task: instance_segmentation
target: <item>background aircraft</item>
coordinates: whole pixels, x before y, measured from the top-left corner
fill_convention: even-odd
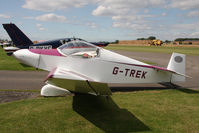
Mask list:
[[[185,81],[185,55],[176,53],[173,53],[167,68],[163,68],[147,64],[110,51],[96,46],[92,44],[85,41],[78,40],[74,40],[68,42],[61,46],[56,49],[25,49],[19,50],[13,53],[13,56],[21,62],[28,65],[45,70],[50,72],[46,79],[46,85],[41,90],[41,95],[46,96],[55,96],[71,92],[86,93],[97,95],[111,95],[111,91],[108,86],[108,83],[116,84],[120,83],[124,84],[135,83],[164,83],[166,82],[171,83],[181,81]]]
[[[8,42],[2,42],[4,43],[0,43],[0,45],[3,49],[4,46],[10,46],[12,44]]]
[[[76,38],[64,38],[58,39],[47,41],[42,42],[34,44],[18,27],[14,24],[12,23],[8,23],[10,24],[3,24],[4,29],[5,29],[13,42],[13,44],[17,47],[6,47],[3,49],[7,52],[13,52],[20,49],[53,49],[58,47],[67,42],[71,40],[82,40],[84,39]],[[91,43],[100,47],[104,47],[108,45],[110,43],[106,42],[91,42]]]

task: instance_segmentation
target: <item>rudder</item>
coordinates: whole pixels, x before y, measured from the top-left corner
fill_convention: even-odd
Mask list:
[[[183,75],[172,74],[171,81],[172,82],[184,82],[185,80],[185,76],[181,76],[184,75],[185,75],[186,71],[185,72],[186,60],[186,56],[184,54],[174,53],[173,53],[170,59],[167,69],[173,71],[177,73],[181,74]]]
[[[33,42],[19,29],[15,24],[11,23],[7,24],[3,24],[4,29],[5,29],[10,37],[14,44],[14,45],[19,46],[28,46],[33,44]]]

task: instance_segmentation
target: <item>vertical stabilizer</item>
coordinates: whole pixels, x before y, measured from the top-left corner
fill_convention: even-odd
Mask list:
[[[18,47],[19,46],[28,46],[33,44],[33,42],[19,29],[15,24],[11,23],[7,24],[3,24],[4,29],[5,29],[10,37],[14,44],[15,45]]]
[[[180,74],[185,75],[186,57],[184,54],[174,53],[173,53],[170,59],[167,69],[170,70],[175,71],[175,72]],[[172,74],[171,81],[172,82],[183,82],[185,81],[185,77],[180,75],[174,74]]]

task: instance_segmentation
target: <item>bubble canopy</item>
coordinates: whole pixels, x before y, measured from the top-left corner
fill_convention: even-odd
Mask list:
[[[90,43],[84,41],[76,40],[75,41],[71,41],[64,44],[57,48],[61,53],[68,56],[69,55],[80,52],[89,51],[95,51],[99,48],[98,47]]]

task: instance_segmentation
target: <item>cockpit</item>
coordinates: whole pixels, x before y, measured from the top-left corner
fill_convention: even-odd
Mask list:
[[[78,56],[87,57],[87,58],[99,56],[99,52],[100,48],[88,42],[80,40],[75,40],[67,42],[59,47],[58,48],[59,52],[63,54],[64,55],[68,56],[71,55]]]
[[[71,41],[79,40],[80,41],[86,41],[80,38],[66,38],[61,40],[60,39],[61,44],[65,44]]]

